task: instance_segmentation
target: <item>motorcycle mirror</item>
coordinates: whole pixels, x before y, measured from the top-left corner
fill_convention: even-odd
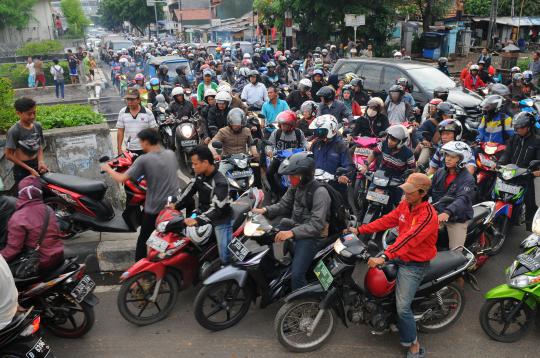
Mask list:
[[[336,170],[336,176],[340,176],[345,175],[349,172],[348,171],[346,168],[340,167]]]
[[[218,141],[213,141],[212,143],[212,147],[217,150],[218,149],[222,149],[223,147],[223,146],[222,142]]]
[[[175,196],[168,196],[167,202],[169,203],[167,204],[173,204],[177,202],[177,197]]]
[[[99,158],[99,162],[102,163],[108,162],[110,159],[110,157],[108,156],[103,156]]]
[[[385,137],[387,133],[386,131],[382,131],[378,133],[378,137]]]
[[[263,119],[267,118],[261,113],[259,113],[257,114],[258,118]]]

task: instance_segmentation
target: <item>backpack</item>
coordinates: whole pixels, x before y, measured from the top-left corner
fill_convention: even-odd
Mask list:
[[[297,128],[295,128],[296,142],[298,147],[300,147],[302,142],[301,139],[301,130]],[[276,139],[275,137],[276,143],[276,144],[279,142],[282,134],[282,130],[281,129],[277,129],[276,134]]]
[[[347,222],[348,220],[346,208],[343,197],[339,191],[338,191],[329,184],[324,182],[313,181],[306,193],[306,206],[311,212],[313,204],[313,197],[316,190],[322,186],[326,189],[331,199],[331,204],[329,210],[330,211],[328,220],[329,226],[329,236],[343,232],[343,230],[347,228]]]

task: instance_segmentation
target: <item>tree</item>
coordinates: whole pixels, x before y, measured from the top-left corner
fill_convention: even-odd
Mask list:
[[[465,14],[480,16],[490,16],[491,1],[483,0],[465,0],[464,5]],[[514,15],[519,16],[520,14],[522,2],[523,4],[523,16],[536,16],[540,15],[540,2],[536,0],[514,0]],[[511,10],[512,0],[499,0],[498,3],[497,16],[511,16]]]
[[[124,21],[128,21],[133,26],[141,33],[144,33],[144,29],[150,24],[155,22],[154,7],[148,7],[145,0],[102,0],[100,3],[99,14],[101,17],[101,23],[108,28],[117,28],[121,27]],[[158,18],[161,18],[163,13],[161,6],[157,6]]]
[[[0,30],[9,27],[14,27],[18,30],[24,29],[32,17],[33,10],[33,6],[37,3],[38,0],[0,0]]]
[[[402,5],[399,7],[399,11],[414,18],[418,18],[423,24],[423,31],[425,32],[429,31],[429,26],[433,25],[435,21],[445,17],[452,4],[452,2],[445,0],[414,0],[406,5]]]
[[[74,36],[83,36],[85,27],[86,27],[90,24],[90,20],[86,17],[83,11],[81,4],[79,0],[61,0],[61,8],[63,13],[67,20],[70,34]]]

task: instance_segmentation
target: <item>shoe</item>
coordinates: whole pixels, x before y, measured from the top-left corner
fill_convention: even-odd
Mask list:
[[[415,353],[410,352],[410,350],[407,350],[406,357],[407,358],[424,358],[426,353],[425,348],[421,347],[419,348],[419,352]]]

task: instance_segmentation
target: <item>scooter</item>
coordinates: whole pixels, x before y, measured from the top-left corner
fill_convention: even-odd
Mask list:
[[[290,148],[288,149],[276,150],[273,146],[269,145],[265,147],[266,157],[266,167],[269,168],[272,161],[274,160],[281,163],[288,158],[297,153],[303,152],[305,150],[302,148]],[[279,193],[272,193],[275,201],[279,200],[281,198],[282,194],[286,192],[290,185],[289,181],[288,176],[281,176],[276,173],[275,175],[279,177],[279,180],[281,192]],[[268,171],[267,174],[268,177]]]
[[[139,326],[153,324],[167,317],[175,306],[179,289],[185,289],[202,281],[219,269],[221,263],[219,258],[216,240],[211,225],[195,229],[197,233],[184,226],[184,216],[178,211],[167,208],[160,213],[156,222],[156,229],[147,241],[148,251],[147,257],[140,260],[123,273],[120,278],[121,286],[117,299],[118,308],[122,316],[128,321]],[[263,191],[253,188],[231,204],[233,224],[233,238],[238,237],[243,231],[246,215],[252,209],[260,206],[264,199]]]
[[[364,276],[364,287],[360,287],[352,277],[357,262],[366,262],[370,257],[368,246],[353,234],[348,234],[337,240],[333,246],[336,255],[325,255],[313,269],[319,280],[292,293],[285,298],[285,303],[278,312],[274,320],[274,326],[279,342],[288,350],[294,352],[306,352],[318,349],[327,343],[334,331],[337,316],[347,328],[351,324],[368,324],[376,335],[389,331],[392,324],[397,322],[395,289],[396,283],[397,269],[394,264],[388,263],[379,268],[370,268]],[[412,309],[419,329],[425,332],[438,332],[446,329],[457,321],[463,312],[465,300],[463,290],[457,285],[453,283],[458,277],[469,276],[468,269],[474,264],[475,256],[464,247],[462,251],[451,251],[439,252],[430,265],[416,294]]]
[[[484,142],[480,144],[480,149],[477,154],[476,161],[478,169],[477,180],[477,185],[478,189],[477,196],[477,200],[480,201],[491,200],[493,189],[497,175],[496,166],[505,149],[505,145],[493,142]]]
[[[230,194],[232,198],[238,198],[252,187],[255,182],[255,174],[254,170],[259,170],[260,167],[258,162],[251,161],[253,158],[243,153],[238,154],[228,155],[221,157],[221,162],[231,165],[233,168],[226,172],[226,176],[230,185]],[[222,154],[223,143],[216,141],[211,144],[218,154]]]
[[[377,145],[380,139],[372,137],[356,137],[352,139],[354,147],[352,158],[357,170],[354,185],[352,188],[353,192],[351,196],[353,200],[349,204],[353,210],[355,216],[359,218],[363,216],[365,207],[365,198],[367,185],[366,181],[366,177],[364,173],[367,166],[367,159],[372,154],[373,150]],[[368,169],[371,171],[375,170],[375,160]]]
[[[199,127],[197,118],[185,116],[178,120],[175,130],[175,144],[174,146],[181,170],[193,176],[193,169],[192,169],[190,152],[198,145],[200,141],[197,129]]]
[[[177,124],[175,119],[164,107],[158,107],[154,112],[162,144],[165,149],[175,150],[175,140],[173,134],[176,128]]]

